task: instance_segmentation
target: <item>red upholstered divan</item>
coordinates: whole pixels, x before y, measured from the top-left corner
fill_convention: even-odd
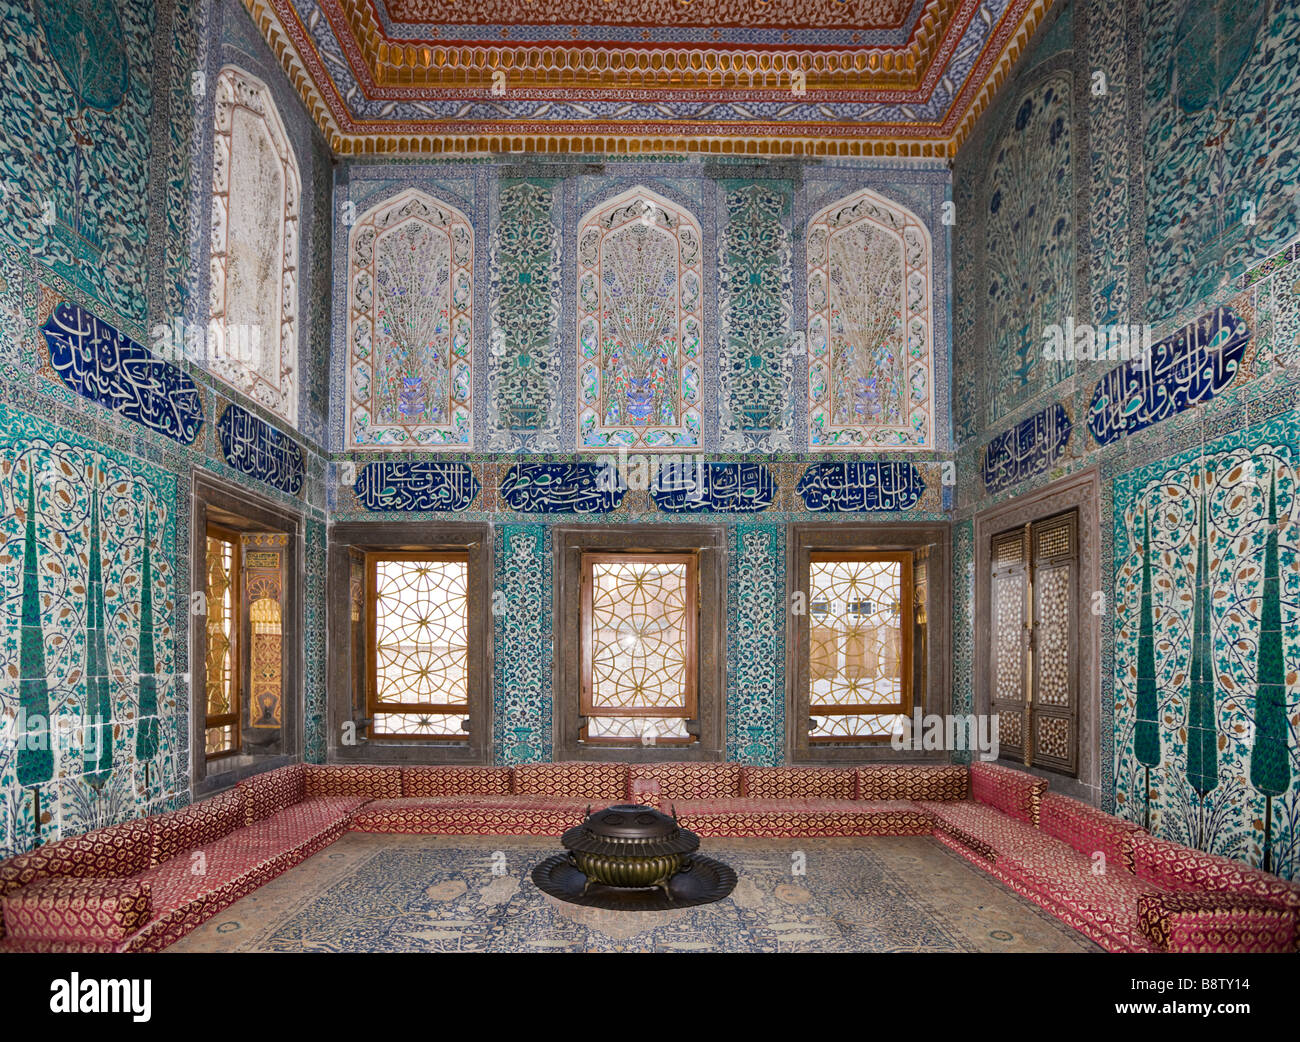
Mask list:
[[[1045,792],[1046,780],[991,764],[971,765],[972,803],[927,805],[936,819],[936,838],[1109,951],[1280,951],[1296,944],[1296,916],[1300,903],[1300,889],[1244,865],[1150,837],[1139,826],[1062,795]]]
[[[324,769],[296,764],[247,779],[229,791],[175,812],[113,826],[49,844],[0,864],[0,903],[3,907],[4,936],[0,949],[14,951],[100,951],[157,950],[169,945],[214,914],[338,838],[365,797],[332,795],[335,790],[355,784]]]
[[[155,950],[166,946],[224,907],[336,839],[348,827],[365,831],[555,835],[581,821],[585,809],[633,799],[676,814],[682,824],[706,836],[853,836],[929,834],[1110,951],[1293,951],[1300,947],[1300,888],[1249,866],[1148,836],[1139,826],[1047,790],[1046,780],[987,762],[970,766],[881,765],[852,768],[796,767],[766,768],[724,763],[579,763],[495,767],[396,767],[294,765],[244,780],[233,790],[174,813],[126,823],[50,844],[0,864],[0,949],[36,951]]]
[[[352,828],[359,831],[402,833],[557,835],[581,822],[588,807],[600,807],[628,800],[628,765],[623,763],[564,762],[523,765],[515,768],[477,767],[419,767],[402,769],[402,791],[399,798],[378,799],[366,805],[354,817]]]
[[[703,836],[747,836],[770,837],[904,835],[928,834],[933,826],[928,815],[906,799],[858,799],[858,770],[854,768],[741,766],[736,780],[734,765],[699,764],[687,775],[663,769],[680,765],[657,765],[658,801],[662,810],[666,799],[684,826]],[[664,791],[684,793],[685,798],[669,799]],[[632,788],[636,792],[637,768],[633,768]],[[933,768],[914,768],[922,773]]]

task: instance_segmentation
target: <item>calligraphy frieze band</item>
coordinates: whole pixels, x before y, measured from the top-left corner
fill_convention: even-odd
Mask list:
[[[230,466],[241,473],[265,482],[291,495],[297,495],[303,484],[304,462],[301,448],[288,436],[238,405],[229,404],[217,422],[218,435],[224,457]]]
[[[907,462],[851,461],[826,461],[810,464],[795,488],[808,510],[820,512],[894,511],[911,509],[920,499],[927,487],[915,465]]]
[[[1051,467],[1063,454],[1072,432],[1072,423],[1063,405],[1059,402],[1029,417],[992,440],[986,448],[982,465],[982,478],[986,489],[993,493],[999,492]]]
[[[1149,357],[1132,360],[1107,373],[1097,384],[1092,397],[1088,426],[1097,443],[1107,445],[1211,399],[1234,380],[1251,333],[1244,320],[1225,305],[1203,316],[1151,347]]]
[[[459,511],[468,508],[477,496],[481,487],[468,463],[443,461],[412,461],[392,460],[369,463],[362,468],[354,487],[358,499],[365,509],[376,511]]]
[[[660,510],[671,513],[721,512],[726,513],[756,513],[767,509],[775,499],[776,484],[769,470],[760,463],[708,463],[696,460],[666,460],[660,464],[650,495]]]
[[[184,370],[165,361],[79,305],[65,302],[58,304],[41,329],[47,344],[53,369],[68,389],[129,419],[185,445],[194,444],[204,420],[199,390]]]
[[[619,507],[627,491],[627,482],[614,465],[592,462],[567,462],[563,463],[522,463],[512,466],[501,483],[499,490],[501,497],[512,510],[528,513],[544,513],[601,514],[611,512]]]

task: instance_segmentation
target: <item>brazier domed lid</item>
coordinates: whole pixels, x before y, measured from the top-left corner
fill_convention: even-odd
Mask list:
[[[582,824],[565,832],[561,841],[565,847],[585,853],[619,856],[655,856],[688,852],[698,849],[700,839],[694,833],[680,827],[675,819],[648,806],[632,804],[618,804],[588,815]]]

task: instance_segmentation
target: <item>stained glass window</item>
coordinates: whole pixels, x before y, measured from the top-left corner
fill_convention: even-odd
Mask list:
[[[461,553],[367,554],[371,631],[369,650],[369,706],[372,736],[450,740],[467,738],[468,698],[468,553]]]
[[[692,554],[653,554],[643,555],[587,553],[583,557],[583,677],[581,712],[586,721],[582,735],[583,741],[649,744],[682,744],[694,741],[685,724],[696,716],[697,558]]]
[[[647,449],[687,448],[701,444],[702,255],[700,225],[690,213],[643,187],[622,194],[585,215],[578,229],[578,362],[578,447],[582,449],[634,448]]]
[[[412,188],[366,211],[350,229],[348,248],[348,445],[387,448],[463,448],[471,444],[473,234],[469,219],[457,209]]]
[[[887,740],[911,711],[912,619],[912,555],[887,553],[825,553],[810,554],[809,612],[810,616],[810,675],[809,714],[816,722],[808,737],[813,742]]]
[[[240,637],[239,558],[238,536],[210,526],[207,533],[206,554],[206,618],[205,695],[206,699],[205,754],[210,759],[238,752],[240,745],[240,705],[239,701]]]
[[[864,189],[822,210],[811,220],[808,231],[809,399],[809,448],[815,450],[882,448],[921,449],[934,445],[934,398],[931,239],[926,227],[908,209]]]
[[[201,347],[209,371],[295,426],[297,422],[297,396],[299,229],[301,182],[297,162],[281,119],[265,83],[230,64],[221,70],[216,85],[210,263],[210,322]],[[192,354],[195,345],[172,344]]]

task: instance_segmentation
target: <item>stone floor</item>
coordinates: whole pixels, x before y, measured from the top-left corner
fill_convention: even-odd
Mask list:
[[[347,833],[341,840],[225,910],[167,950],[181,952],[242,951],[298,952],[645,951],[801,952],[806,951],[1064,952],[1099,951],[1090,941],[994,881],[929,837],[875,837],[867,839],[705,840],[701,851],[732,865],[740,879],[732,895],[711,905],[664,912],[611,912],[566,904],[540,892],[530,880],[531,868],[559,847],[555,840],[526,837],[424,836]]]

